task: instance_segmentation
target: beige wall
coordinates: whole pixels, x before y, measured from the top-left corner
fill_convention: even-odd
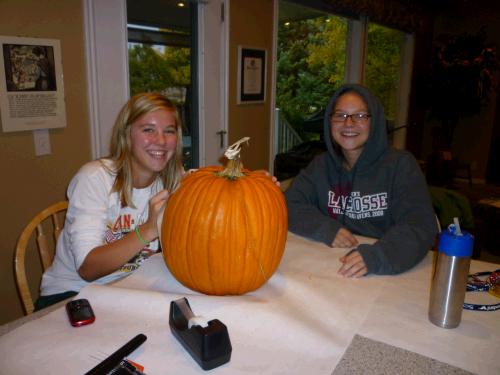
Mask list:
[[[72,176],[82,164],[89,160],[91,155],[86,93],[83,15],[82,0],[0,0],[0,35],[34,37],[60,40],[62,53],[67,123],[65,129],[49,130],[52,155],[35,156],[32,131],[6,133],[0,130],[0,174],[2,181],[0,189],[1,216],[0,257],[0,298],[2,306],[0,310],[0,324],[22,316],[22,309],[16,291],[13,273],[13,256],[15,244],[22,229],[35,214],[49,204],[65,198],[67,184]],[[39,280],[39,271],[32,270],[33,276]],[[34,284],[32,290],[38,293],[38,285]],[[37,266],[38,261],[32,261],[33,266]]]
[[[242,159],[245,167],[251,169],[268,169],[269,163],[269,149],[271,133],[271,89],[272,85],[271,78],[272,47],[273,39],[273,0],[230,0],[229,60],[229,77],[228,126],[229,130],[228,137],[230,144],[246,136],[250,137],[250,147],[243,146]],[[239,45],[267,50],[267,82],[265,103],[237,105],[237,77],[238,49]]]

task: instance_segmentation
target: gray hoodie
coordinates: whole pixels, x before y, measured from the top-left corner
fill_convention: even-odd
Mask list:
[[[344,227],[353,233],[378,239],[373,245],[361,244],[357,249],[363,258],[369,273],[380,274],[395,274],[403,272],[420,262],[433,245],[437,231],[437,225],[426,183],[416,160],[409,152],[392,149],[388,146],[385,115],[378,99],[366,88],[360,85],[348,84],[337,90],[327,106],[324,121],[324,137],[328,151],[318,156],[303,170],[295,177],[292,185],[285,194],[288,206],[289,231],[331,245],[339,229]],[[365,100],[371,115],[371,124],[369,137],[358,160],[350,171],[342,167],[343,155],[333,143],[330,131],[330,116],[338,97],[348,91],[355,91]]]

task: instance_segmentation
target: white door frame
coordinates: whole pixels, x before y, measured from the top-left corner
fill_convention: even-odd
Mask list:
[[[94,159],[108,155],[111,132],[118,112],[129,97],[128,70],[127,25],[126,2],[122,0],[83,0],[84,12],[87,78],[88,86],[88,101],[92,157]]]
[[[198,3],[198,52],[199,106],[198,110],[199,116],[199,166],[216,165],[220,164],[219,160],[227,146],[228,132],[227,116],[228,108],[228,77],[227,62],[228,58],[229,0],[212,0]]]
[[[270,69],[269,69],[271,76],[271,91],[270,98],[271,108],[270,106],[271,116],[269,147],[269,163],[268,168],[271,174],[274,174],[274,159],[278,152],[278,132],[277,125],[280,121],[277,117],[276,103],[277,77],[277,65],[276,67],[277,59],[278,38],[279,20],[279,0],[274,0],[273,7],[273,36],[271,57],[272,56]]]

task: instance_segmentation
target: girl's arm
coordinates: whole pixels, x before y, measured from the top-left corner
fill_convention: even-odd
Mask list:
[[[114,242],[93,248],[85,258],[78,271],[79,275],[86,281],[90,282],[112,273],[118,269],[144,248],[145,244],[144,242],[148,243],[156,239],[159,235],[157,225],[158,216],[162,211],[168,198],[169,194],[167,190],[162,190],[149,200],[149,215],[147,221],[138,228],[141,238],[134,230],[122,238]]]

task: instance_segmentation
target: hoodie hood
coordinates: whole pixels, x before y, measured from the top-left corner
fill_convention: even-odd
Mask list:
[[[325,112],[324,121],[324,137],[328,152],[333,159],[336,165],[340,168],[344,159],[340,149],[334,146],[334,142],[331,135],[330,117],[338,99],[342,95],[347,92],[354,92],[361,96],[366,103],[371,116],[370,121],[371,121],[369,137],[365,144],[362,152],[354,167],[358,171],[368,167],[387,151],[388,147],[386,125],[386,121],[382,105],[374,94],[364,86],[356,84],[345,84],[339,88],[331,98]]]

